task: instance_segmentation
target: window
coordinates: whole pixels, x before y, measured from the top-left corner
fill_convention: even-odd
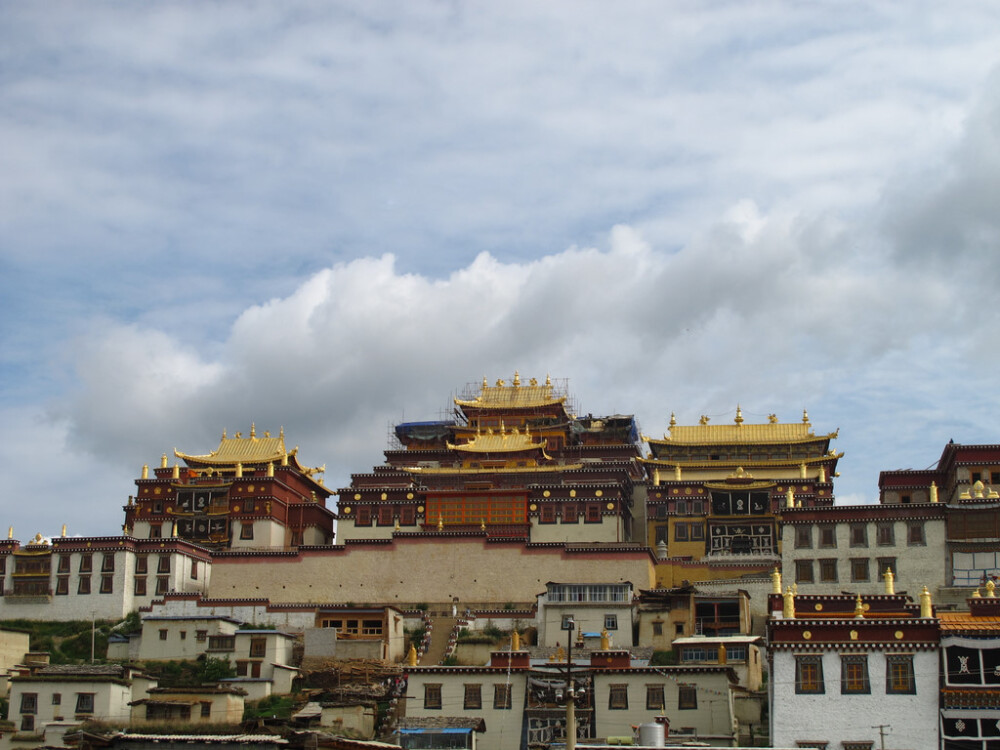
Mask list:
[[[56,595],[68,595],[69,587],[69,576],[58,576],[56,586]]]
[[[209,718],[211,715],[211,702],[201,702],[201,717],[205,718]]]
[[[113,592],[113,575],[101,575],[100,592],[102,594],[108,594]]]
[[[841,655],[841,694],[867,694],[871,693],[868,672],[867,655]]]
[[[392,526],[394,523],[394,507],[391,505],[384,505],[378,507],[378,526]]]
[[[512,705],[511,688],[510,684],[494,684],[494,709],[511,709]]]
[[[136,577],[134,584],[134,596],[146,596],[146,577]]]
[[[161,538],[161,525],[155,523],[150,525],[149,532],[149,538],[153,539],[156,538]]]
[[[241,522],[240,539],[243,540],[254,540],[254,528],[252,522]]]
[[[688,541],[688,523],[676,523],[674,527],[674,541]]]
[[[21,732],[34,732],[34,715],[30,714],[23,714],[20,729]]]
[[[78,594],[83,595],[91,594],[91,580],[89,575],[80,575],[78,583]]]
[[[877,559],[879,574],[879,580],[884,580],[885,574],[888,570],[892,570],[894,577],[898,579],[899,575],[896,557],[885,557]]]
[[[823,548],[834,548],[837,546],[836,537],[836,527],[832,525],[819,526],[819,546]]]
[[[166,629],[160,629],[159,632],[159,640],[164,641],[166,641],[168,637],[168,630]]]
[[[598,504],[587,504],[586,509],[586,516],[585,521],[588,523],[601,523],[601,506]]]
[[[867,526],[863,523],[852,523],[850,526],[850,547],[868,547],[867,536]]]
[[[69,573],[71,570],[71,562],[70,555],[59,555],[57,572],[62,573]]]
[[[235,649],[235,636],[231,635],[216,635],[209,637],[208,651],[233,652]]]
[[[464,701],[463,706],[465,710],[481,709],[482,705],[481,684],[464,684]]]
[[[61,693],[52,693],[52,705],[61,705]]]
[[[442,709],[442,688],[441,684],[424,684],[424,709]]]
[[[921,546],[926,544],[925,532],[923,522],[909,522],[907,526],[907,543],[911,546]]]
[[[266,638],[262,637],[258,638],[251,638],[249,656],[253,658],[263,658],[266,653]]]
[[[795,670],[795,690],[797,694],[821,694],[825,692],[823,681],[822,666],[822,657],[817,655],[803,655],[794,657],[796,661]]]
[[[697,709],[697,688],[693,685],[678,685],[678,710],[684,710]]]
[[[654,621],[652,624],[652,631],[654,636],[661,636],[663,633],[663,621]]]
[[[578,506],[574,503],[566,503],[562,509],[562,522],[568,524],[576,524],[578,521]]]
[[[851,574],[851,582],[861,582],[869,580],[869,560],[866,558],[854,558],[850,560]]]
[[[700,523],[691,523],[689,527],[690,539],[694,541],[704,540],[704,525]]]
[[[646,710],[657,710],[661,711],[665,708],[664,685],[646,685]]]
[[[795,540],[794,545],[796,549],[812,548],[812,530],[811,526],[794,526],[794,532]]]
[[[665,544],[669,544],[669,526],[665,525],[656,525],[654,528],[654,543],[658,546],[661,542]]]
[[[196,642],[203,642],[207,640],[207,630],[196,630]]]
[[[355,526],[371,526],[371,508],[367,506],[358,506],[356,513]]]
[[[412,526],[416,525],[416,511],[413,505],[403,505],[400,510],[400,526]]]
[[[795,579],[796,583],[813,583],[814,579],[813,560],[797,560],[795,563]]]
[[[190,576],[192,580],[198,580],[198,561],[191,561],[191,571]]]
[[[556,522],[554,505],[550,503],[543,503],[540,507],[540,515],[539,522],[543,524],[553,524]]]
[[[237,660],[236,668],[236,672],[237,676],[242,677],[248,676],[249,672],[249,661],[245,660]]]
[[[92,570],[92,553],[86,553],[81,556],[79,571],[80,573],[91,572]]]
[[[843,750],[871,750],[874,746],[874,741],[843,741],[842,746]]]
[[[32,714],[37,713],[37,693],[23,693],[21,696],[21,703],[20,712],[23,714]]]
[[[832,583],[838,581],[837,559],[821,559],[819,562],[819,580],[823,583]]]
[[[147,555],[140,555],[136,557],[136,574],[143,574],[147,573],[148,569]]]
[[[618,630],[617,615],[611,614],[606,614],[604,617],[604,628],[607,630]]]
[[[683,636],[685,631],[685,627],[684,623],[675,623],[675,636]]]
[[[104,553],[102,559],[102,572],[114,572],[115,568],[115,555],[112,553]]]
[[[180,641],[181,640],[186,640],[187,632],[188,631],[183,630],[179,632]]]
[[[676,513],[683,515],[685,515],[688,513],[687,500],[677,500],[675,506]]]
[[[611,684],[609,687],[609,703],[608,708],[612,710],[628,710],[628,684]]]
[[[160,555],[158,559],[158,564],[157,573],[169,573],[171,568],[169,555]]]
[[[75,714],[94,714],[94,693],[78,693]]]
[[[894,524],[891,522],[881,522],[877,524],[877,544],[880,546],[890,546],[894,545]]]
[[[886,694],[916,694],[912,655],[887,655]]]
[[[162,595],[167,593],[169,589],[169,579],[164,576],[156,578],[156,595]]]

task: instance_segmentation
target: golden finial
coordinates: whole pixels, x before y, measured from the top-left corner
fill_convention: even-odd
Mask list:
[[[123,535],[128,536],[129,534],[129,528],[127,524],[123,524],[122,529]]]
[[[783,598],[783,609],[782,616],[786,619],[795,619],[794,593],[791,587],[787,586]]]
[[[415,647],[411,642],[410,648],[407,655],[407,662],[409,666],[414,667],[417,665],[417,652]]]
[[[895,595],[894,584],[894,579],[895,577],[890,567],[888,566],[884,575],[885,591],[886,595]]]
[[[793,582],[792,587],[792,591],[793,595],[797,596],[798,595],[798,591],[797,582]]]
[[[485,531],[486,529],[485,519],[481,519],[480,528],[480,530]]]
[[[500,388],[504,387],[505,383],[504,379],[498,378],[496,382],[496,388]]]
[[[141,478],[144,479],[148,479],[149,477],[149,469],[148,464],[144,464],[141,471]]]
[[[226,440],[227,438],[227,432],[226,428],[223,428],[222,435],[222,440]]]
[[[772,594],[781,594],[782,589],[781,588],[782,581],[781,580],[781,573],[776,565],[771,574],[772,588]]]
[[[806,409],[803,409],[803,413],[802,422],[805,424],[809,424],[809,417]]]
[[[241,439],[242,437],[242,432],[238,431],[239,432],[234,433],[234,439]]]
[[[251,424],[250,435],[251,439],[256,437],[255,430],[255,423],[253,422]]]
[[[740,405],[738,403],[736,414],[735,420],[734,420],[737,425],[741,425],[744,421]]]
[[[547,386],[551,386],[552,384],[551,379],[549,374],[547,372],[545,385]]]
[[[972,497],[975,499],[980,499],[984,498],[984,494],[985,486],[981,480],[977,480],[973,485],[972,490]]]
[[[794,508],[795,506],[794,491],[791,485],[786,492],[786,508]]]
[[[179,479],[180,475],[179,470],[179,466],[176,462],[173,467],[172,476],[173,479]]]
[[[700,425],[707,425],[709,422],[709,417],[706,415],[701,415],[699,422]]]
[[[610,650],[610,639],[609,634],[606,628],[601,630],[601,650],[606,651]]]
[[[285,436],[284,430],[283,426],[280,426],[279,434],[279,438],[283,440]]]
[[[442,532],[443,528],[443,517],[441,513],[439,511],[437,525],[437,530]]]
[[[989,579],[986,584],[986,598],[995,598],[995,591],[996,585],[992,579]]]
[[[669,424],[669,427],[674,428],[677,424],[677,422],[676,417],[674,412],[671,412]]]
[[[176,538],[178,535],[178,525],[176,521],[174,521],[172,531],[172,537]]]
[[[772,413],[768,415],[768,419],[769,423],[774,424],[778,423],[778,419],[776,413]]]
[[[975,588],[971,596],[973,598],[981,598],[981,594],[979,588],[977,588],[979,587]]]
[[[273,462],[268,462],[266,472],[266,476],[273,478],[274,476],[274,466]]]
[[[538,383],[537,378],[532,377],[529,381],[529,385],[534,387],[538,385]]]
[[[565,651],[561,645],[557,647],[556,656],[556,661],[561,662],[565,660]]]
[[[13,526],[10,526],[8,532],[8,539],[13,539]]]
[[[519,373],[519,371],[515,370],[514,377],[512,383],[514,387],[520,387],[521,383]]]
[[[269,431],[265,431],[264,433],[264,437],[266,438],[270,438],[271,436],[270,432]]]
[[[243,467],[241,462],[237,462],[235,465],[235,476],[240,479],[243,475]]]
[[[511,651],[521,651],[520,637],[518,631],[514,628],[512,632],[511,645]]]
[[[925,619],[933,617],[933,613],[931,595],[926,586],[924,586],[920,595],[921,618],[925,618]]]
[[[67,525],[63,523],[61,531],[61,537],[66,537],[67,535]]]
[[[168,463],[167,454],[163,453],[161,457],[161,468],[166,468],[168,467]]]
[[[864,619],[864,612],[863,603],[860,594],[858,594],[856,600],[854,617],[860,619]]]
[[[400,524],[398,518],[397,518],[395,522],[394,529],[396,531],[400,531]]]

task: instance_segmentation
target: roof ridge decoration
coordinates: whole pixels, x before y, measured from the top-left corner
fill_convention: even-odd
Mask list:
[[[497,409],[526,408],[562,404],[568,399],[565,394],[557,395],[550,375],[546,375],[545,383],[540,385],[536,378],[531,378],[526,386],[522,384],[519,371],[515,371],[513,379],[509,385],[503,378],[498,378],[493,386],[489,385],[487,378],[483,377],[478,395],[470,398],[453,398],[456,406],[486,409]]]
[[[780,423],[776,414],[768,414],[766,423],[746,423],[742,411],[741,405],[737,404],[735,417],[732,424],[710,424],[711,416],[702,414],[697,425],[678,425],[675,413],[671,413],[668,430],[661,439],[654,439],[642,434],[641,439],[648,443],[684,445],[691,444],[793,443],[798,442],[814,442],[825,439],[834,439],[839,435],[839,430],[823,435],[814,434],[807,410],[803,410],[802,421],[797,423]]]
[[[200,466],[237,467],[241,465],[272,465],[288,466],[290,462],[297,454],[299,448],[296,446],[291,450],[286,449],[284,428],[282,426],[277,437],[272,436],[269,431],[265,431],[262,437],[257,436],[255,423],[251,423],[249,437],[244,437],[242,432],[236,432],[233,437],[228,437],[226,430],[223,430],[219,447],[210,453],[200,455],[183,453],[175,448],[173,452],[175,457],[182,460],[190,467]],[[325,466],[315,468],[299,467],[308,476],[325,472]],[[166,468],[166,453],[161,457],[161,467]]]

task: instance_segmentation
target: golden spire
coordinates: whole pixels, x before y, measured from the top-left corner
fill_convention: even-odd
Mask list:
[[[486,530],[486,526],[484,518],[481,521],[480,526],[480,530],[484,531]]]
[[[63,523],[61,531],[61,537],[66,537],[67,535],[67,525]]]
[[[931,596],[926,586],[924,586],[920,595],[921,618],[932,618],[933,614]]]
[[[279,432],[279,438],[283,440],[285,436],[283,426],[281,426]]]
[[[794,594],[792,588],[788,586],[783,596],[783,611],[782,616],[786,619],[794,619],[795,615]]]
[[[179,466],[176,462],[173,467],[172,478],[175,479],[179,479],[180,475],[179,470]]]
[[[782,590],[781,587],[782,582],[781,579],[781,573],[776,565],[771,574],[772,588],[772,593],[780,595]]]
[[[267,466],[266,475],[268,477],[274,477],[274,466],[273,462],[268,462]]]
[[[243,475],[243,469],[242,462],[237,462],[235,465],[235,476],[240,479]]]
[[[148,479],[149,477],[149,469],[148,464],[144,464],[141,471],[141,478],[144,479]]]
[[[790,486],[786,492],[786,508],[795,508],[794,489]]]
[[[515,388],[520,387],[521,383],[520,377],[519,375],[519,371],[515,370],[514,377],[512,383]]]
[[[442,532],[443,528],[443,517],[441,513],[439,511],[437,525],[437,530]]]
[[[806,409],[803,409],[803,413],[802,422],[805,424],[809,424],[809,418],[808,413]]]
[[[487,377],[484,375],[482,383],[482,390],[484,391],[489,387]]]
[[[411,642],[410,648],[407,655],[407,662],[409,666],[413,667],[417,666],[417,654],[415,646]]]
[[[255,428],[255,424],[253,421],[251,424],[250,436],[251,438],[255,438],[256,437]]]
[[[677,424],[676,417],[674,412],[671,412],[670,422],[669,423],[669,427],[675,427]]]
[[[163,453],[161,457],[161,468],[166,468],[168,467],[168,463],[167,454]]]
[[[222,435],[222,440],[226,440],[227,438],[227,432],[226,428],[223,428]]]
[[[605,627],[601,632],[601,650],[606,651],[610,650],[610,640],[609,633]]]
[[[561,662],[565,660],[565,651],[561,645],[557,647],[556,656],[556,661]]]
[[[888,595],[895,595],[894,584],[894,579],[895,577],[890,567],[887,567],[884,577],[885,587],[885,593]]]
[[[864,619],[864,610],[862,600],[860,594],[858,594],[856,600],[854,617],[860,619]]]
[[[174,521],[172,531],[172,537],[176,538],[178,535],[178,525],[176,521]]]
[[[737,425],[741,425],[744,421],[740,405],[738,403],[736,414],[735,420],[734,420]]]
[[[8,539],[13,539],[13,526],[10,526],[8,532]]]
[[[549,374],[547,372],[545,385],[547,386],[551,386],[552,384],[551,379]]]
[[[516,628],[512,630],[511,647],[511,651],[521,651],[520,637],[518,632]]]
[[[709,417],[706,415],[701,415],[699,422],[700,425],[707,425],[709,422]]]
[[[986,598],[995,598],[995,591],[996,585],[992,579],[987,581],[986,586]]]

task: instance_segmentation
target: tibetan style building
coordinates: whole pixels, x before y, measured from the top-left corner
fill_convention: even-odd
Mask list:
[[[647,543],[656,549],[660,557],[691,559],[755,556],[774,559],[778,553],[777,516],[784,507],[832,506],[834,502],[833,483],[840,455],[829,447],[837,432],[815,435],[806,413],[800,422],[783,424],[773,414],[765,424],[746,424],[739,407],[733,424],[712,425],[704,415],[697,426],[681,426],[672,415],[668,435],[661,439],[643,438],[651,450],[643,462],[651,478],[647,501]]]
[[[316,476],[324,469],[303,467],[297,460],[297,448],[286,451],[283,430],[276,438],[266,432],[259,438],[253,426],[247,438],[238,433],[230,439],[224,432],[218,448],[209,454],[194,456],[174,450],[175,457],[185,464],[169,466],[166,453],[151,477],[148,466],[143,467],[141,479],[136,480],[137,493],[125,507],[125,532],[136,538],[157,538],[175,536],[212,549],[285,549],[308,545],[326,545],[332,542],[334,514],[325,507],[331,493]]]
[[[522,540],[532,542],[627,542],[633,539],[633,486],[644,479],[638,451],[638,433],[633,416],[577,417],[571,412],[565,387],[532,379],[524,384],[516,372],[512,381],[469,387],[464,396],[454,399],[454,419],[400,424],[394,429],[398,444],[385,452],[386,462],[369,473],[353,475],[351,486],[339,491],[339,535],[344,541],[390,539],[394,536],[444,532],[484,536],[488,540]]]

